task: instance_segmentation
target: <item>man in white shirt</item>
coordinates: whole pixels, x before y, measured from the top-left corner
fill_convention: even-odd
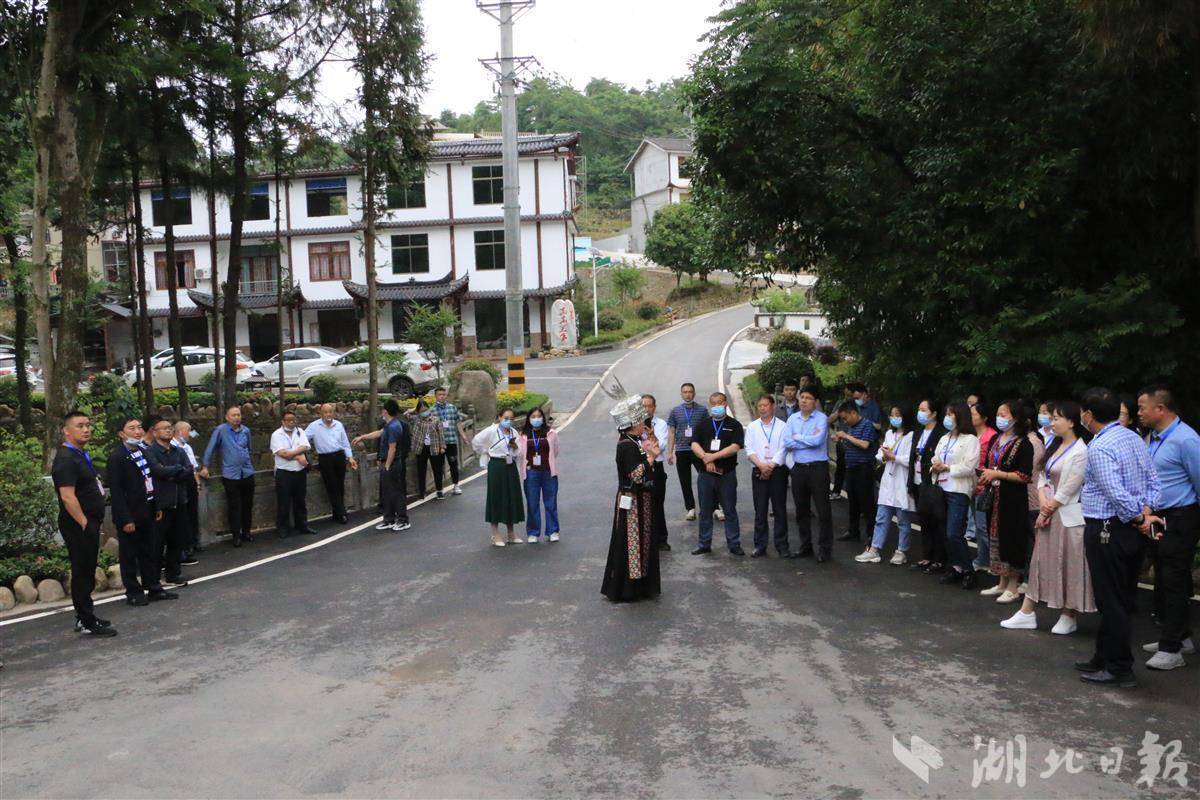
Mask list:
[[[357,463],[353,456],[349,439],[343,424],[336,418],[334,404],[324,403],[320,410],[321,417],[309,424],[305,430],[306,437],[318,456],[318,467],[330,502],[333,519],[342,524],[348,522],[344,499],[346,468],[357,469]]]
[[[784,445],[787,423],[778,416],[774,399],[770,394],[762,394],[756,404],[758,419],[747,426],[745,432],[745,447],[752,469],[751,481],[755,516],[753,558],[766,556],[768,541],[768,503],[774,514],[774,541],[777,554],[782,558],[793,558],[788,542],[786,505],[788,473],[784,463],[786,451]]]
[[[189,422],[182,420],[175,422],[173,444],[185,454],[194,471],[193,480],[187,483],[187,507],[182,517],[184,532],[182,538],[185,544],[181,559],[181,566],[188,566],[198,564],[195,554],[203,550],[200,542],[198,497],[202,479],[199,474],[200,464],[190,444],[190,439],[196,435]]]
[[[271,435],[270,446],[274,459],[274,472],[276,487],[277,515],[277,533],[280,539],[285,538],[292,532],[316,535],[316,531],[308,527],[306,501],[306,484],[308,461],[306,454],[311,448],[304,430],[297,428],[295,413],[285,410],[280,428]]]
[[[644,439],[652,433],[662,450],[653,463],[653,480],[652,497],[654,509],[654,517],[652,521],[652,527],[654,539],[660,551],[669,551],[668,532],[665,521],[665,499],[667,478],[665,468],[665,463],[669,431],[669,427],[666,421],[656,416],[656,400],[653,395],[643,394],[642,399],[643,406],[648,416],[646,430],[643,434]]]

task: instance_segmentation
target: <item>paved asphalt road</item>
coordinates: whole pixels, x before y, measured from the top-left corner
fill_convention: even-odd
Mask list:
[[[669,494],[674,550],[663,559],[663,596],[656,601],[613,606],[598,594],[609,536],[615,480],[613,431],[600,394],[562,434],[561,544],[487,547],[481,481],[472,482],[464,496],[416,509],[410,533],[363,531],[319,549],[183,590],[180,601],[150,608],[106,607],[122,635],[102,642],[77,639],[62,615],[3,628],[1,795],[7,797],[565,796],[644,797],[1195,797],[1200,751],[1196,717],[1200,664],[1160,675],[1138,667],[1139,689],[1117,692],[1082,686],[1070,662],[1090,654],[1094,617],[1073,637],[1001,630],[996,623],[1010,610],[901,568],[853,563],[854,547],[839,545],[832,563],[689,556],[695,524],[682,523],[677,488]],[[684,378],[712,386],[722,345],[750,319],[744,306],[704,318],[630,352],[616,370],[626,387],[672,398]],[[1134,786],[1140,769],[1137,751],[1146,730],[1181,742],[1190,789],[1159,781],[1151,792]],[[1004,742],[1025,736],[1026,787],[997,778],[972,791],[975,735]],[[894,734],[906,745],[915,733],[939,749],[944,763],[924,784],[892,756]],[[1083,770],[1040,779],[1049,749],[1074,748]],[[1116,745],[1125,751],[1118,775],[1102,774],[1098,758]],[[1153,635],[1143,618],[1135,636],[1140,643]]]

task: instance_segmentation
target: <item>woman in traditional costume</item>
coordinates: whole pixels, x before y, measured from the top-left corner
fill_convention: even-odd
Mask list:
[[[642,441],[647,416],[640,396],[634,395],[620,399],[611,412],[619,433],[616,451],[618,481],[610,546],[601,592],[611,601],[630,601],[660,595],[659,551],[654,541],[653,520],[654,509],[653,464],[663,445],[652,436]]]

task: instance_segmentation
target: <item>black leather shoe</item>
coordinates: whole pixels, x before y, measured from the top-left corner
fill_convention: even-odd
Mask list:
[[[316,536],[320,534],[317,531],[311,528],[306,527],[298,532],[302,534]]]
[[[139,595],[135,596],[126,596],[126,603],[131,606],[135,606],[139,607],[148,605],[149,600],[143,595]]]
[[[735,547],[729,548],[729,552],[731,555],[740,557],[745,556],[745,551],[739,546]]]
[[[784,559],[795,559],[800,557],[799,553],[790,551],[779,551],[777,554],[779,558]]]
[[[277,535],[279,539],[285,539],[289,537],[290,533],[287,529],[281,529],[277,531]]]
[[[752,551],[751,556],[753,558],[760,558],[766,556],[767,552],[765,548],[757,549]]]
[[[252,543],[255,541],[254,536],[250,533],[245,533],[242,538],[245,542]]]
[[[810,558],[814,556],[814,549],[810,546],[806,547],[802,547],[797,551],[795,551],[795,557],[802,558]]]
[[[841,534],[836,537],[837,541],[855,541],[859,538],[857,533],[853,531],[848,530]]]
[[[961,588],[965,590],[972,590],[977,588],[978,582],[975,574],[973,571],[963,575],[961,581]]]
[[[164,591],[150,592],[147,598],[148,602],[153,602],[178,599],[179,595],[173,592],[162,590]]]
[[[1087,683],[1102,685],[1109,685],[1116,686],[1120,688],[1133,688],[1137,686],[1137,682],[1132,672],[1118,675],[1105,670],[1100,670],[1095,672],[1085,672],[1080,675],[1081,680]]]
[[[1090,659],[1090,660],[1074,662],[1074,668],[1078,671],[1088,673],[1102,671],[1103,669],[1103,664]]]
[[[335,518],[336,522],[340,524],[348,524],[348,515],[342,515]]]
[[[939,584],[946,585],[959,582],[964,579],[962,573],[952,569],[948,571],[938,579]]]
[[[668,552],[672,549],[668,542],[661,542],[657,545],[659,551]]]
[[[241,544],[241,539],[239,535],[234,535],[231,540],[232,545],[236,548],[240,548]]]
[[[820,552],[816,554],[815,559],[817,563],[823,563],[832,559],[832,554],[828,552]]]
[[[712,547],[698,547],[691,552],[692,555],[697,555],[712,554]]]
[[[108,628],[112,626],[111,621],[97,617],[95,617],[94,620],[95,624],[101,627]]]

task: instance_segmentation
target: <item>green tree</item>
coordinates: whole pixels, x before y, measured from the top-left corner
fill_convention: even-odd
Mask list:
[[[623,303],[638,296],[645,284],[646,278],[639,268],[634,265],[615,265],[611,271],[611,284],[617,295],[618,302]]]
[[[965,4],[951,0],[821,0],[762,0],[725,9],[688,85],[701,170],[697,195],[707,195],[721,217],[721,236],[752,256],[756,270],[816,270],[817,295],[841,345],[858,360],[863,376],[897,397],[931,390],[1064,396],[1096,382],[1130,385],[1155,376],[1169,376],[1178,385],[1200,385],[1200,358],[1185,332],[1200,323],[1200,285],[1191,234],[1196,131],[1192,85],[1196,40],[1182,38],[1158,59],[1133,59],[1117,65],[1080,46],[1080,20],[1059,4],[1020,0]]]
[[[697,206],[687,202],[664,206],[658,210],[646,228],[645,256],[653,262],[669,269],[675,273],[678,286],[683,275],[696,275],[702,272],[706,234],[703,216]]]

